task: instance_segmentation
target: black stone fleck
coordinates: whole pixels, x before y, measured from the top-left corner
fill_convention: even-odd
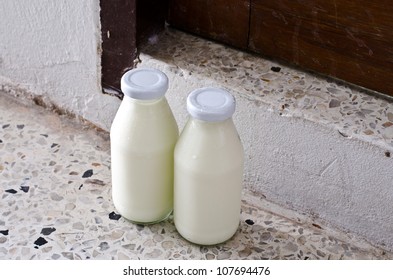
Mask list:
[[[101,242],[98,247],[99,247],[101,251],[104,251],[110,248],[108,242]]]
[[[323,228],[319,225],[314,223],[312,225],[317,228],[320,229],[321,229]]]
[[[93,175],[93,171],[94,170],[90,169],[86,171],[85,171],[83,175],[82,174],[82,178],[87,178],[92,176]]]
[[[18,192],[14,189],[8,189],[4,191],[12,194],[14,194]]]
[[[0,138],[0,144],[3,143],[3,142]]]
[[[271,67],[271,70],[274,72],[280,72],[281,71],[281,67],[273,67],[275,66]]]
[[[44,244],[48,243],[45,238],[41,237],[39,237],[34,243],[35,245],[40,246],[44,245]],[[36,246],[35,248],[37,248]]]
[[[53,227],[49,227],[47,228],[42,228],[41,233],[41,234],[46,235],[46,236],[51,234],[53,232],[57,230]]]
[[[26,193],[29,191],[29,186],[21,186],[20,189],[21,190]]]
[[[0,233],[6,236],[9,234],[9,230],[8,229],[6,230],[0,230]]]
[[[337,132],[342,136],[346,138],[349,137],[348,135],[340,131]]]
[[[47,138],[49,136],[46,134],[39,134],[42,136]]]
[[[5,124],[7,125],[3,125],[2,128],[4,129],[10,126],[10,124]]]
[[[385,154],[386,157],[390,158],[391,157],[391,153],[388,151],[386,151]]]
[[[341,103],[340,101],[336,99],[332,99],[329,103],[329,108],[334,108],[339,107]]]
[[[83,184],[81,184],[78,189],[81,190],[83,186]]]
[[[23,129],[25,125],[21,124],[23,125],[17,125],[18,130],[19,129]]]
[[[114,212],[111,212],[109,215],[109,219],[114,220],[119,220],[121,217],[121,215]]]
[[[245,220],[246,224],[250,225],[254,225],[254,221],[250,219],[246,219],[248,220]]]
[[[52,143],[51,148],[53,148],[59,145],[56,143]]]
[[[142,231],[143,230],[145,226],[142,224],[137,224],[136,227],[138,231]]]

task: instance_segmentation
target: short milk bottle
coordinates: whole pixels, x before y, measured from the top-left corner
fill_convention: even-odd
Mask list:
[[[121,87],[124,97],[112,124],[110,133],[111,149],[112,195],[114,206],[121,215],[132,222],[143,224],[154,223],[166,219],[173,210],[173,154],[175,145],[178,138],[178,128],[171,110],[164,95],[168,88],[168,78],[164,73],[155,69],[139,68],[126,72],[121,79]]]
[[[218,88],[202,88],[193,91],[187,98],[187,107],[190,117],[181,134],[175,148],[174,212],[174,220],[176,228],[181,235],[190,242],[203,245],[212,245],[226,241],[234,235],[239,226],[244,158],[243,147],[232,119],[235,108],[235,99],[226,90]]]

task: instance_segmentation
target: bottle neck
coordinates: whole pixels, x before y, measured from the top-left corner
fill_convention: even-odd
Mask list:
[[[159,97],[161,98],[153,99],[144,100],[132,98],[126,95],[125,94],[123,99],[124,101],[133,103],[149,105],[150,104],[154,104],[159,102],[164,99],[165,99],[165,96]]]
[[[202,120],[195,118],[191,116],[189,116],[189,121],[195,124],[195,125],[202,126],[210,127],[221,126],[232,125],[233,123],[233,119],[231,118],[226,119],[222,121],[217,121],[215,122]]]

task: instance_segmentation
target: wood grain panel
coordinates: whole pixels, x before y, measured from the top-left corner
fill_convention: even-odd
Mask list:
[[[101,9],[100,13],[101,23],[102,47],[101,63],[102,67],[102,86],[104,92],[118,97],[122,100],[123,94],[120,88],[120,80],[122,75],[128,70],[134,67],[134,61],[137,57],[138,47],[153,36],[164,29],[168,6],[167,0],[101,0],[100,5]]]
[[[170,0],[169,9],[169,16],[168,20],[171,25],[178,28],[203,36],[241,48],[246,48],[247,46],[249,23],[249,14],[250,0]]]
[[[254,51],[273,57],[282,59],[313,70],[326,74],[375,90],[388,94],[393,96],[393,7],[390,1],[384,0],[365,1],[343,0],[328,1],[318,0],[252,0],[249,48]]]
[[[104,92],[110,93],[122,98],[122,94],[120,88],[120,79],[125,70],[133,66],[133,61],[136,56],[136,0],[112,0],[110,1],[100,1],[100,5],[101,9],[100,13],[101,23],[102,47],[101,63],[102,67],[102,85]]]

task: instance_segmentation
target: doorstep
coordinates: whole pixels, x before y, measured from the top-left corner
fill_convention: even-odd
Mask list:
[[[335,80],[297,69],[169,28],[164,33],[151,37],[148,43],[140,48],[138,67],[153,67],[162,70],[169,76],[170,86],[167,96],[180,127],[184,125],[187,115],[185,105],[187,94],[197,87],[216,86],[227,88],[237,98],[237,108],[234,119],[244,146],[246,155],[245,172],[245,187],[255,195],[286,208],[320,219],[332,226],[365,238],[374,244],[393,250],[393,155],[393,107],[392,98]]]

